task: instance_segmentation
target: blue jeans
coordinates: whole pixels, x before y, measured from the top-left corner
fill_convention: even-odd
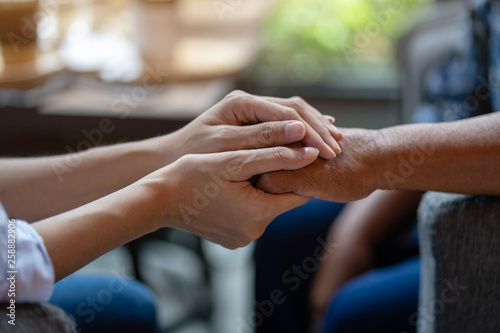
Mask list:
[[[332,301],[324,322],[323,333],[347,333],[356,332],[393,333],[416,332],[416,314],[418,301],[420,266],[420,259],[416,257],[388,267],[375,269],[348,282],[335,296]]]
[[[256,270],[256,287],[255,314],[253,318],[257,333],[285,332],[290,333],[303,333],[308,331],[311,324],[310,311],[307,305],[309,291],[317,266],[318,251],[327,246],[326,239],[330,226],[345,205],[312,199],[309,203],[279,216],[269,226],[263,236],[258,240],[255,252]],[[416,312],[418,298],[419,260],[415,259],[405,262],[416,251],[408,251],[399,247],[380,253],[387,258],[381,258],[380,262],[391,266],[376,269],[360,276],[347,284],[334,296],[324,324],[324,332],[371,332],[415,332],[414,319],[412,315]],[[411,247],[416,244],[407,244]]]
[[[66,278],[56,283],[53,294],[49,302],[62,308],[67,313],[75,319],[79,332],[103,333],[108,332],[134,333],[139,332],[153,333],[158,332],[156,312],[156,300],[151,291],[144,285],[137,281],[118,276],[96,275],[75,275]]]

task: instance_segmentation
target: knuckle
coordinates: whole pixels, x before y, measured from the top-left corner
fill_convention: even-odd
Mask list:
[[[237,97],[239,96],[248,95],[247,93],[241,90],[233,90],[233,91],[229,93],[226,97],[231,98]]]
[[[232,91],[233,94],[242,95],[248,95],[248,93],[244,91],[239,89],[236,89]]]
[[[285,147],[274,147],[273,150],[274,158],[278,160],[283,161],[287,160],[287,155],[288,157],[287,150]]]
[[[236,129],[235,128],[227,127],[223,127],[218,130],[217,134],[219,138],[216,141],[215,145],[216,151],[224,151],[228,150],[231,146],[231,143],[234,143],[234,139],[237,138],[238,133]]]
[[[300,116],[297,110],[291,106],[284,106],[282,110],[283,110],[284,119],[290,120],[293,119],[300,119]]]
[[[260,142],[266,145],[272,145],[274,142],[274,132],[275,126],[271,123],[267,122],[259,125],[258,137]]]
[[[227,102],[236,105],[244,105],[248,104],[252,97],[251,95],[240,90],[235,90],[227,95],[225,98]]]
[[[224,102],[228,107],[235,108],[241,105],[243,99],[245,98],[244,95],[236,92],[231,92],[224,98]]]
[[[236,153],[235,153],[228,161],[226,166],[228,170],[238,170],[245,166],[246,160],[246,159],[242,154]]]
[[[178,160],[180,164],[182,164],[188,166],[195,164],[198,157],[196,155],[192,154],[187,154],[183,156]]]
[[[305,100],[302,97],[298,96],[294,96],[289,99],[294,102],[302,105],[306,104]]]
[[[303,109],[303,107],[300,103],[296,101],[292,101],[290,106],[295,110],[300,113]]]
[[[291,97],[290,100],[292,107],[297,110],[304,110],[307,104],[302,98],[298,96],[293,96],[295,97]]]

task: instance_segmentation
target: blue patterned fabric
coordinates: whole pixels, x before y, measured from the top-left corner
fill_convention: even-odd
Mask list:
[[[414,115],[414,122],[432,122],[451,121],[480,115],[500,110],[500,0],[485,1],[485,3],[473,10],[468,25],[468,37],[454,52],[435,66],[430,68],[423,81],[423,103]]]

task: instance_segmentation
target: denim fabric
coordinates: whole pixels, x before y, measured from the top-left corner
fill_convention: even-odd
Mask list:
[[[325,319],[323,333],[349,333],[353,332],[360,333],[390,333],[415,332],[417,325],[417,311],[419,288],[420,262],[419,256],[392,266],[373,270],[352,280],[343,287],[334,297]]]
[[[158,331],[156,312],[156,301],[154,295],[146,286],[139,282],[116,275],[74,275],[62,280],[55,284],[53,294],[49,302],[61,308],[75,320],[78,332],[105,333],[109,332],[132,333],[138,332],[149,333],[154,333]]]

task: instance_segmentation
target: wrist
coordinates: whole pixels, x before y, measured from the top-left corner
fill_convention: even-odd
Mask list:
[[[147,234],[157,230],[165,225],[165,202],[163,202],[163,197],[161,185],[157,180],[145,178],[142,179],[126,188],[127,193],[126,198],[126,203],[127,209],[125,209],[123,218],[139,221],[137,226],[139,234]]]
[[[377,189],[378,190],[380,174],[383,174],[384,166],[383,158],[380,153],[383,142],[381,142],[381,135],[378,130],[356,129],[349,129],[344,132],[344,137],[340,144],[346,143],[346,149],[342,148],[345,152],[352,151],[357,161],[361,167],[357,176],[358,176],[364,190],[368,193],[370,193]]]
[[[376,188],[382,190],[393,190],[406,189],[404,184],[414,171],[414,167],[412,164],[412,152],[420,153],[415,146],[408,146],[405,139],[412,134],[406,133],[404,129],[399,126],[382,129],[376,131],[376,140],[378,147],[378,161],[375,163],[376,167]]]
[[[181,228],[182,226],[179,208],[182,204],[182,185],[175,174],[172,166],[165,166],[143,178],[136,184],[139,192],[143,193],[143,197],[147,199],[148,210],[151,214],[151,218],[153,231],[163,227],[176,228]]]
[[[369,179],[368,178],[369,186],[374,190],[388,189],[387,184],[386,177],[388,161],[391,150],[388,144],[387,138],[383,130],[370,130],[367,136],[369,141],[371,142],[371,146],[368,159],[371,167],[371,173]]]
[[[151,171],[157,170],[176,161],[178,159],[184,155],[182,142],[180,140],[180,130],[172,133],[136,142],[137,146],[137,149],[150,158],[153,162],[154,167]]]

